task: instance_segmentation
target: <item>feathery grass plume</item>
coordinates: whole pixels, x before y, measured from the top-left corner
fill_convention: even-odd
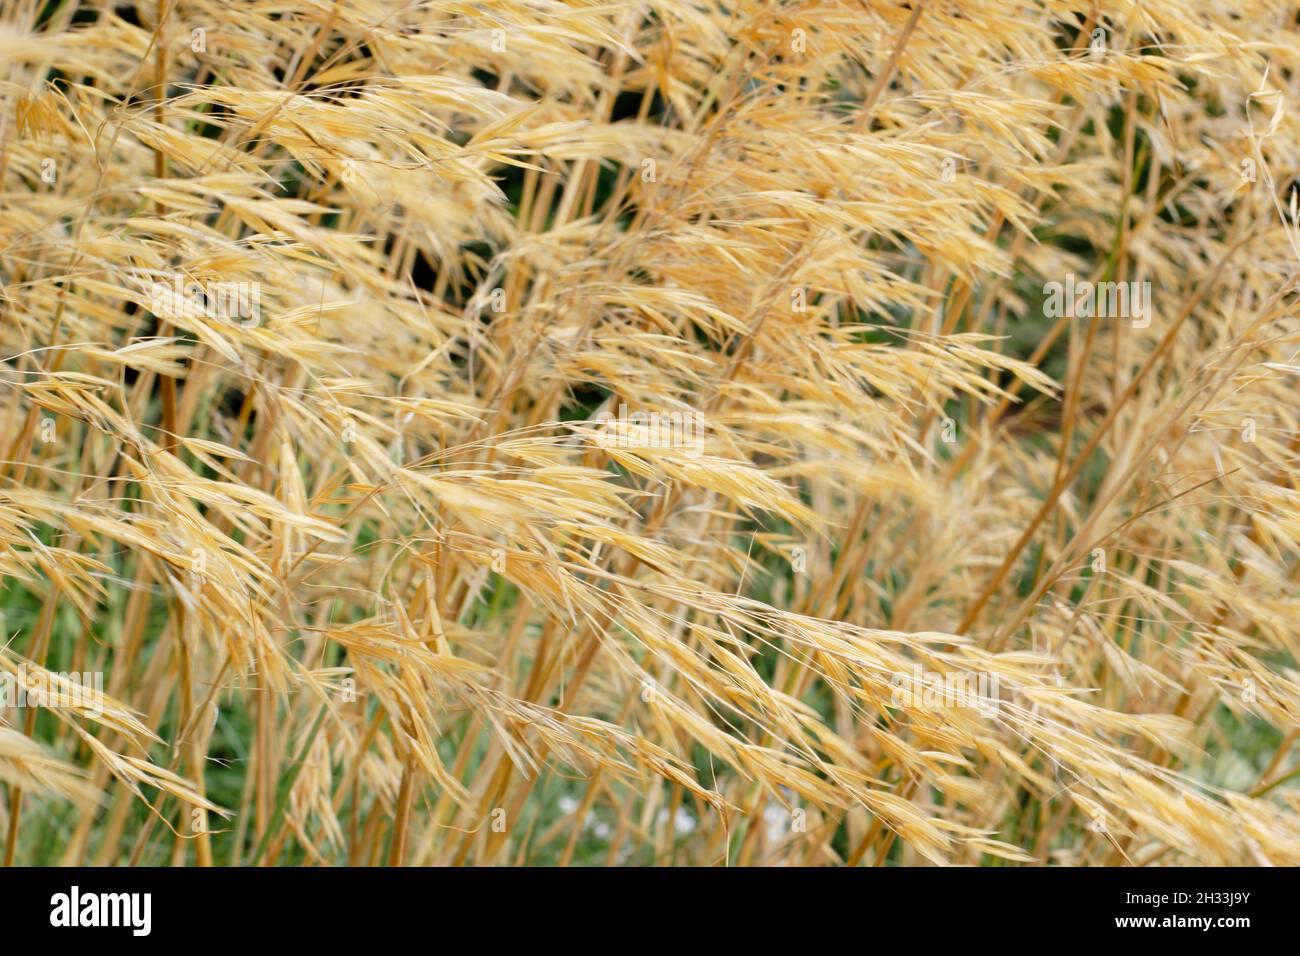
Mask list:
[[[1300,22],[1288,3],[1121,0],[1075,5],[1040,0],[347,2],[0,0],[0,617],[0,783],[4,863],[233,865],[662,864],[1300,864],[1300,714],[1298,189]],[[94,708],[75,695],[82,673],[104,683]]]

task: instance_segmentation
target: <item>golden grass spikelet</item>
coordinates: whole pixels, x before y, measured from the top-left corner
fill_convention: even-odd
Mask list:
[[[1086,9],[1039,1],[718,3],[714,0],[111,4],[0,4],[0,680],[33,679],[37,706],[0,706],[4,863],[243,865],[999,865],[1300,864],[1300,664],[1299,317],[1300,24],[1284,3],[1113,0]],[[103,677],[95,707],[76,695],[78,673]]]

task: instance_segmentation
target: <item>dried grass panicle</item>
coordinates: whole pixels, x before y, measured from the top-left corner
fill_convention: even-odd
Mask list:
[[[1197,0],[828,2],[219,3],[0,2],[0,603],[5,629],[0,678],[36,675],[39,705],[0,708],[5,862],[230,864],[775,863],[1300,864],[1297,432],[1300,26],[1288,4]],[[96,707],[77,704],[75,674],[105,675]]]

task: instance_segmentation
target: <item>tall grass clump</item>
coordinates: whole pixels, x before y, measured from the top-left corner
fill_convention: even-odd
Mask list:
[[[0,0],[0,691],[0,843],[5,864],[351,865],[1300,864],[1300,575],[1300,310],[1297,306],[1300,13],[1283,0],[740,0],[392,0]]]

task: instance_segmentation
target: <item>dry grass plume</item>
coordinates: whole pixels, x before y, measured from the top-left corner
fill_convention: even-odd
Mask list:
[[[1300,17],[1283,0],[810,0],[716,3],[711,0],[290,0],[0,0],[0,681],[0,839],[5,863],[232,865],[1299,864],[1300,446],[1297,177]],[[1123,315],[1052,307],[1050,285],[1150,290]],[[75,680],[96,673],[103,691],[87,701]]]

